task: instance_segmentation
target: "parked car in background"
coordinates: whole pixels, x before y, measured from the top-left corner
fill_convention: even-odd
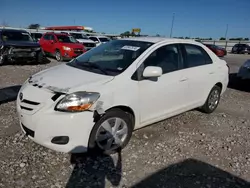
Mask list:
[[[244,63],[240,68],[237,75],[240,79],[245,80],[250,80],[250,59],[245,62]]]
[[[85,35],[79,32],[63,32],[61,33],[66,33],[71,35],[72,36],[79,42],[83,44],[86,50],[89,50],[95,47],[96,47],[96,43],[92,40],[90,39]]]
[[[226,49],[212,44],[206,44],[202,43],[209,48],[211,50],[219,57],[225,57],[223,56],[227,55],[227,53]]]
[[[98,45],[103,44],[107,42],[111,41],[110,38],[103,36],[89,36],[89,40],[90,39],[96,43],[96,46],[100,46]]]
[[[250,54],[250,46],[247,44],[235,44],[233,47],[231,52],[233,53],[242,54],[246,54],[246,53]]]
[[[34,41],[30,34],[26,31],[24,30],[4,29],[0,29],[0,65],[2,65],[7,62],[10,63],[22,60],[23,61],[35,61],[39,63],[43,63],[44,61],[44,55],[43,51],[38,43]]]
[[[210,50],[203,45],[192,40],[170,39],[154,37],[134,37],[126,39],[114,40],[97,47],[67,63],[54,67],[31,76],[23,85],[19,92],[17,100],[17,111],[22,131],[36,142],[51,149],[63,152],[77,153],[89,150],[94,150],[105,153],[112,153],[126,146],[132,136],[132,131],[198,107],[205,113],[211,113],[217,108],[221,96],[226,90],[228,83],[228,68],[226,62],[218,57]]]
[[[80,55],[85,52],[86,52],[86,50],[82,44],[77,41],[76,40],[73,36],[69,35],[70,34],[60,33],[48,32],[43,35],[39,42],[45,53],[51,55],[55,57],[57,61],[68,60],[76,57]]]
[[[32,32],[30,33],[32,37],[34,40],[35,41],[37,41],[38,42],[41,38],[43,34],[44,33],[36,32]]]

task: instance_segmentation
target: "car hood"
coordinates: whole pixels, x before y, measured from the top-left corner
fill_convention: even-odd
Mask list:
[[[66,93],[67,93],[74,90],[80,88],[84,88],[85,90],[88,86],[88,88],[91,86],[96,86],[98,87],[110,81],[115,77],[113,76],[103,75],[86,71],[69,66],[65,64],[64,64],[57,66],[47,69],[36,74],[32,76],[29,80],[30,84],[32,84],[41,88],[47,89],[55,92]]]
[[[94,41],[87,39],[75,39],[78,41],[82,43],[94,43]]]
[[[40,47],[40,44],[39,43],[30,41],[31,42],[27,41],[6,41],[5,40],[4,45],[8,46],[19,47]]]
[[[82,44],[74,43],[62,43],[63,46],[66,46],[72,48],[83,48],[83,45]]]

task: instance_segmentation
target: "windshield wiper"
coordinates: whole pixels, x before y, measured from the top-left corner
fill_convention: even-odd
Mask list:
[[[109,75],[106,70],[102,68],[98,65],[97,64],[88,62],[89,61],[84,62],[80,62],[76,59],[71,63],[73,63],[77,66],[85,67],[97,69],[99,70],[106,75]]]

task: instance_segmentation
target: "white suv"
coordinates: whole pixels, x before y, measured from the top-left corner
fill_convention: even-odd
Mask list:
[[[125,147],[129,141],[134,130],[192,109],[199,108],[207,113],[214,112],[219,102],[221,94],[226,90],[228,83],[228,68],[226,62],[220,59],[210,50],[200,43],[190,40],[171,39],[152,37],[139,37],[111,41],[93,49],[67,63],[56,66],[38,73],[28,79],[23,85],[18,95],[17,104],[17,110],[20,121],[21,129],[34,141],[44,146],[58,151],[76,153],[91,150],[100,151],[106,153],[111,153]]]

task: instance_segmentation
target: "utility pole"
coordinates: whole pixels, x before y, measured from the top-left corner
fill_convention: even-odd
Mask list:
[[[226,26],[225,39],[226,41],[227,39],[228,27],[228,23]]]
[[[226,44],[225,45],[225,49],[227,49],[227,39],[228,27],[228,23],[226,26],[225,39]]]
[[[173,24],[174,26],[175,13],[173,13],[172,22],[170,34],[170,38],[172,38]]]

